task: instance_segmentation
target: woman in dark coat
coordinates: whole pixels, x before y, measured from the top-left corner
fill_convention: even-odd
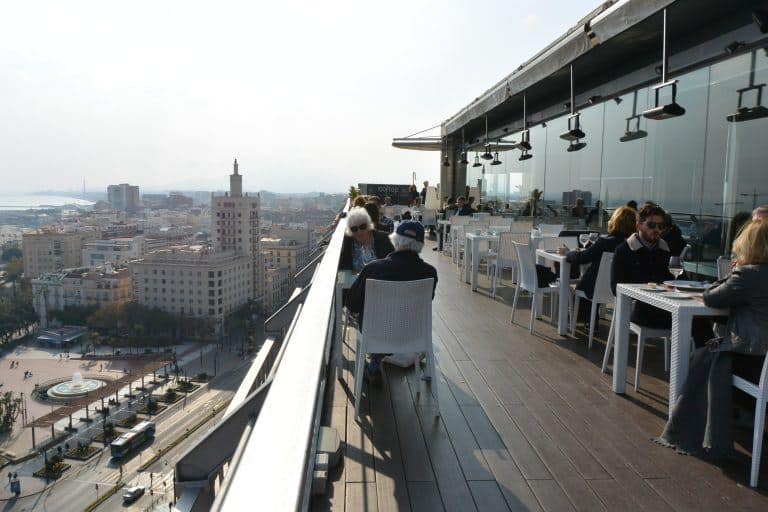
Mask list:
[[[636,221],[637,212],[629,207],[623,206],[616,210],[608,222],[608,235],[600,238],[592,245],[583,251],[567,251],[565,247],[560,249],[560,253],[566,255],[567,261],[573,265],[579,265],[590,264],[575,288],[584,292],[588,298],[592,299],[602,254],[606,252],[614,252],[615,248],[636,230]]]
[[[684,453],[703,455],[713,458],[721,458],[729,455],[733,448],[732,423],[732,375],[736,374],[756,384],[759,382],[768,346],[768,219],[747,224],[733,244],[734,267],[730,276],[714,284],[703,296],[703,302],[709,307],[730,309],[724,336],[709,340],[706,345],[694,352],[689,374],[682,391],[671,411],[669,420],[658,442]],[[766,415],[765,402],[756,404],[756,414]]]
[[[347,223],[346,232],[343,243],[339,266],[339,270],[351,270],[358,274],[368,262],[385,257],[394,250],[387,233],[376,230],[369,214],[364,207],[356,207],[349,210],[347,217]]]

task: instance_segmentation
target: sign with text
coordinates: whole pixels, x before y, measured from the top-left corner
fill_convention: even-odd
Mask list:
[[[358,186],[362,195],[375,195],[383,199],[388,196],[392,198],[392,204],[405,205],[409,205],[409,185],[387,184],[366,184],[362,183]]]

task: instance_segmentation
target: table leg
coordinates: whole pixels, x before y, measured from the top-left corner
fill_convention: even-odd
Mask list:
[[[480,240],[473,239],[472,243],[471,278],[471,290],[476,291],[478,287],[479,258],[480,246]]]
[[[691,337],[692,315],[677,312],[672,314],[672,324],[670,345],[671,345],[670,379],[669,392],[669,411],[673,407],[682,391],[683,386],[688,374],[691,345]]]
[[[563,336],[567,335],[568,319],[568,310],[570,295],[570,263],[564,260],[560,265],[560,276],[559,297],[558,306],[559,304],[558,319],[558,331],[559,335]]]
[[[614,334],[613,388],[614,392],[623,394],[625,392],[626,380],[626,370],[628,355],[629,333],[631,302],[630,298],[619,291],[617,293],[616,302]]]

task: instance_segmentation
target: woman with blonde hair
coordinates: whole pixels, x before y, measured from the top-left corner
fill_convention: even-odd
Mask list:
[[[601,259],[604,252],[614,252],[617,246],[635,231],[637,211],[623,205],[615,211],[608,222],[608,235],[599,238],[594,244],[582,251],[569,251],[564,247],[560,249],[560,253],[566,255],[567,261],[573,265],[581,265],[590,264],[575,288],[584,292],[588,298],[592,298]]]
[[[734,268],[728,277],[717,282],[702,295],[705,306],[730,310],[723,336],[709,340],[705,347],[695,350],[691,363],[690,372],[677,403],[673,407],[665,429],[658,441],[681,452],[705,455],[711,458],[721,458],[729,455],[733,447],[732,424],[732,375],[736,374],[754,383],[759,383],[768,347],[768,221],[751,222],[744,227],[733,244]],[[756,414],[765,415],[765,402],[756,405]]]

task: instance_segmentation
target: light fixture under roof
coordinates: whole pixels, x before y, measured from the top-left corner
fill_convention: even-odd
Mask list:
[[[467,155],[466,151],[463,151],[461,154],[461,159],[459,163],[465,165],[469,163],[468,158],[467,160]]]
[[[523,129],[521,133],[521,141],[517,145],[518,148],[525,151],[529,151],[533,148],[530,142],[530,133],[527,127],[527,95],[524,91],[523,96]]]
[[[640,128],[640,124],[641,116],[637,114],[637,107],[638,91],[636,90],[633,94],[633,106],[632,115],[626,118],[626,125],[625,134],[619,138],[620,142],[627,142],[640,139],[645,137],[648,135],[646,131]]]
[[[667,13],[666,7],[663,11],[662,62],[661,68],[662,82],[653,87],[654,93],[654,107],[643,112],[644,117],[654,120],[662,120],[684,115],[686,110],[676,102],[677,86],[677,80],[668,80],[667,76],[668,74],[669,48]],[[666,104],[660,104],[660,94],[661,90],[667,88],[671,88],[671,102]]]
[[[768,117],[768,109],[762,105],[762,93],[765,83],[759,84],[754,84],[756,59],[756,51],[752,51],[751,56],[749,86],[737,90],[738,94],[738,105],[736,111],[726,116],[727,122],[740,122],[753,120]],[[744,95],[750,91],[756,91],[756,95],[755,106],[747,107],[743,105]]]
[[[582,149],[587,146],[587,144],[583,142],[578,141],[571,141],[567,149],[568,152],[573,152],[578,151]]]
[[[521,154],[518,160],[523,161],[531,159],[534,156],[530,154],[529,155],[528,150],[523,149]]]
[[[570,109],[571,113],[567,119],[568,125],[568,130],[560,134],[560,138],[569,141],[577,141],[586,136],[580,125],[580,113],[575,112],[575,102],[574,79],[574,72],[573,63],[570,66]],[[573,151],[570,148],[569,151]]]
[[[492,160],[493,156],[490,150],[491,146],[489,141],[489,137],[488,118],[486,114],[485,119],[485,151],[481,157],[482,159],[487,160]]]
[[[443,167],[450,167],[450,160],[448,154],[448,138],[449,137],[445,136],[444,141],[444,156],[442,164]]]
[[[502,164],[502,163],[499,159],[499,153],[497,150],[494,155],[493,161],[492,161],[490,165],[494,166]]]
[[[482,165],[478,154],[477,152],[475,153],[474,162],[472,166],[474,168],[481,167]]]

